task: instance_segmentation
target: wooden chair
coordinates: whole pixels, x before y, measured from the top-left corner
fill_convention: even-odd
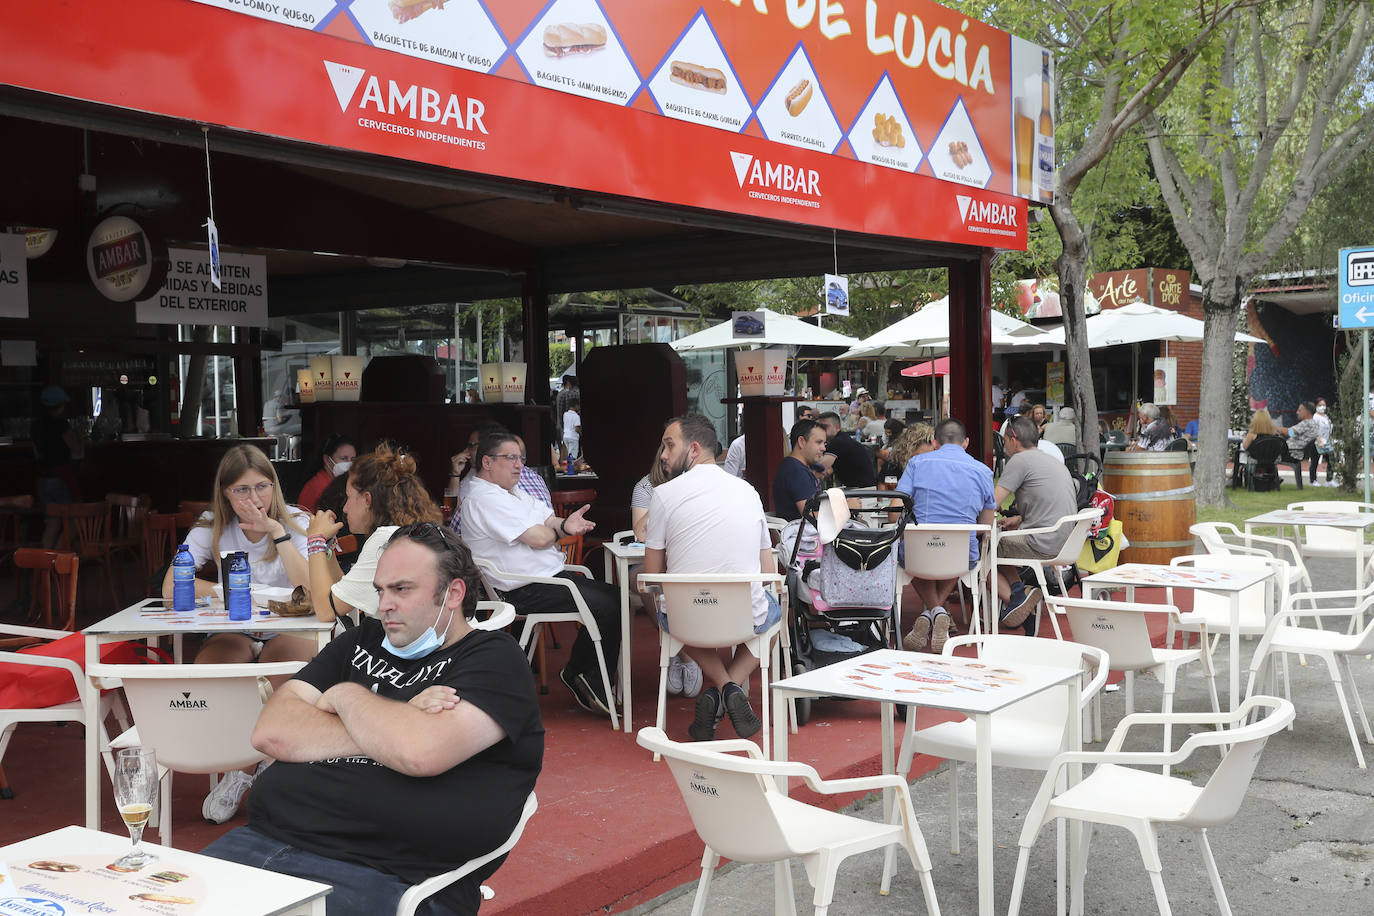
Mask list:
[[[149,598],[161,596],[162,578],[159,574],[172,559],[176,546],[182,542],[183,534],[194,524],[194,516],[188,512],[182,512],[162,514],[151,512],[143,519],[143,553],[145,578]]]
[[[15,552],[14,561],[17,568],[33,570],[30,609],[37,605],[40,611],[42,628],[54,628],[54,589],[57,597],[56,604],[59,621],[57,628],[68,631],[75,630],[75,611],[79,564],[78,555],[68,552],[23,547]]]
[[[47,514],[60,518],[62,523],[59,542],[61,550],[75,553],[84,561],[99,561],[104,564],[103,569],[111,600],[110,609],[112,613],[121,607],[115,589],[108,556],[108,524],[109,508],[105,501],[85,503],[59,504],[54,503],[47,506]]]
[[[107,562],[111,564],[112,572],[115,556],[122,554],[127,556],[136,575],[139,568],[147,568],[146,560],[143,556],[144,546],[143,530],[145,518],[150,510],[151,500],[147,493],[136,496],[120,493],[107,493],[105,499],[110,512],[107,526]],[[120,585],[124,582],[123,572],[126,567],[120,566]]]
[[[595,502],[597,492],[593,489],[581,489],[577,490],[555,491],[551,492],[551,501],[554,512],[559,517],[566,518],[582,506]]]
[[[206,512],[211,511],[212,505],[211,501],[189,500],[182,499],[178,503],[178,512],[187,512],[191,513],[193,520],[197,519]]]

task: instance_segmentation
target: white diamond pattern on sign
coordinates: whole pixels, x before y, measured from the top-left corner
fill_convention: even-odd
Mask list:
[[[354,0],[350,9],[367,38],[373,45],[418,58],[426,59],[477,72],[489,72],[506,51],[506,42],[478,0]]]
[[[737,132],[748,122],[752,107],[716,36],[704,11],[699,11],[681,37],[672,47],[648,83],[649,90],[662,113],[669,117]]]
[[[848,140],[858,160],[913,173],[919,166],[923,157],[922,150],[888,75],[884,74],[850,130]]]
[[[757,116],[768,140],[829,153],[834,151],[843,139],[843,132],[823,91],[803,46],[799,43],[792,56],[764,95],[757,108]]]
[[[628,104],[638,92],[642,83],[619,37],[612,28],[604,12],[596,0],[554,0],[517,43],[515,55],[534,84],[559,91],[622,105]]]
[[[962,100],[957,101],[931,146],[926,157],[936,177],[980,188],[987,187],[993,172]]]
[[[194,0],[199,3],[295,27],[316,30],[336,6],[335,0],[288,0],[284,2],[261,2],[247,3],[242,0]]]

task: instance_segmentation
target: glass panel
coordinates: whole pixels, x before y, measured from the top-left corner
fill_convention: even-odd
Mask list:
[[[721,403],[721,399],[725,397],[727,380],[726,357],[730,350],[708,350],[704,351],[691,351],[681,354],[686,365],[687,398],[688,410],[701,413],[712,421],[722,445],[728,444],[727,419],[727,405]]]

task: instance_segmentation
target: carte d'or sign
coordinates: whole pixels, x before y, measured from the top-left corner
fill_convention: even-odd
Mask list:
[[[20,37],[0,60],[0,82],[230,128],[550,185],[876,234],[1003,248],[1025,247],[1025,200],[1053,199],[1053,62],[1043,49],[927,0],[428,0],[123,0],[68,0],[72,10],[60,37],[30,4],[7,13],[7,29]],[[255,48],[251,65],[236,49]],[[137,24],[156,21],[156,35]]]

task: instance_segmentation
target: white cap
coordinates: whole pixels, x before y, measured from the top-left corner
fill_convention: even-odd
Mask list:
[[[858,387],[855,393],[856,398],[857,397],[868,393],[868,390],[864,387]]]

